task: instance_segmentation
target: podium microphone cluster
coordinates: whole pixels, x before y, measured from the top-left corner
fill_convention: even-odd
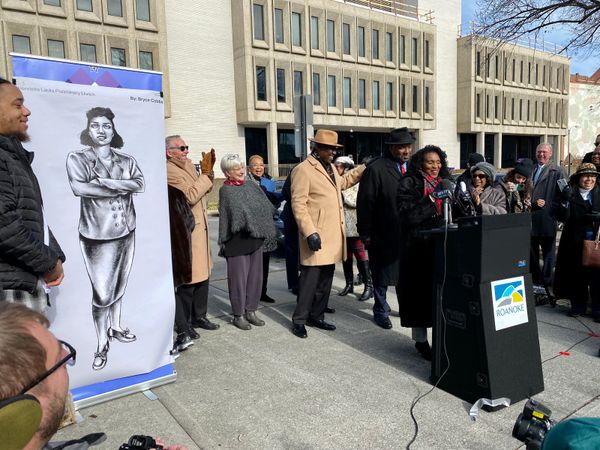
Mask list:
[[[451,204],[454,200],[453,192],[455,191],[456,186],[451,180],[447,179],[443,179],[438,185],[435,192],[432,195],[434,198],[443,200],[443,216],[445,225],[448,226],[452,224],[452,219]]]
[[[465,181],[460,181],[458,194],[459,200],[459,204],[461,208],[466,216],[476,216],[476,209],[472,197],[467,189]]]

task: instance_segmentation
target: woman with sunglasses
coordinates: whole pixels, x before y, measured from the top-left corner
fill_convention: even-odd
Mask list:
[[[494,186],[496,174],[494,166],[486,162],[480,162],[471,168],[471,179],[468,186],[476,211],[478,215],[494,215],[507,213],[506,204],[506,196],[502,190]]]

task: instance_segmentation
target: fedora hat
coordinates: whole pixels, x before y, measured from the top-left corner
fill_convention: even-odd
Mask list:
[[[308,138],[308,140],[317,144],[325,145],[327,146],[339,148],[343,147],[343,145],[338,144],[338,135],[335,131],[324,129],[319,129],[313,138]]]
[[[572,184],[577,181],[580,176],[585,175],[592,175],[596,176],[600,175],[596,168],[596,166],[592,163],[582,163],[574,174],[571,175],[570,180]]]
[[[385,142],[385,144],[390,145],[396,145],[413,144],[415,141],[415,139],[409,131],[407,127],[404,127],[395,129],[390,132],[389,141]]]

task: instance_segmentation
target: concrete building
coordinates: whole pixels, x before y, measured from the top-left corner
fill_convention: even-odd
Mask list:
[[[563,150],[563,158],[568,162],[569,160],[576,161],[580,160],[586,153],[593,150],[596,136],[600,133],[600,68],[593,75],[589,77],[578,74],[571,75],[570,80],[569,111],[569,132]]]

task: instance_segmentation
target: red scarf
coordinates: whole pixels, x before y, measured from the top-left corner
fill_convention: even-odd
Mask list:
[[[434,178],[426,174],[425,172],[421,171],[424,181],[424,196],[428,196],[433,193],[438,185],[442,181],[441,177]],[[435,199],[435,202],[438,214],[441,216],[442,214],[442,199]]]
[[[240,186],[244,184],[244,179],[240,180],[234,180],[226,179],[223,184],[225,185],[229,185]]]

